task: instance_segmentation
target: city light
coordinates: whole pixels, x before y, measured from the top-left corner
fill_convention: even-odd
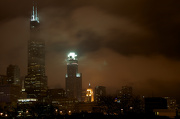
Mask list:
[[[30,98],[28,99],[18,99],[19,102],[28,102],[33,101],[37,101],[37,99]]]
[[[80,73],[76,73],[76,77],[80,77],[81,76]]]
[[[62,114],[62,111],[60,111],[60,114]]]
[[[71,115],[71,111],[72,110],[68,111],[68,114]]]

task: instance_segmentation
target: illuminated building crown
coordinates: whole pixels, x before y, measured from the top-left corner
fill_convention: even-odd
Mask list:
[[[74,52],[70,52],[68,55],[68,60],[77,60],[77,56]]]

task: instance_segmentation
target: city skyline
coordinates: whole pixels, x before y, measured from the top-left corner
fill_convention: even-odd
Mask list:
[[[48,77],[48,84],[49,88],[65,88],[65,84],[66,64],[65,60],[68,53],[72,51],[76,52],[79,57],[79,71],[83,74],[82,85],[84,90],[89,83],[94,87],[99,85],[106,86],[108,93],[112,93],[119,89],[124,85],[132,86],[136,93],[148,96],[172,96],[180,99],[179,95],[180,75],[179,71],[180,67],[180,52],[179,41],[180,37],[178,29],[180,25],[180,21],[178,5],[179,1],[146,1],[139,0],[136,2],[132,0],[128,0],[127,2],[115,0],[112,3],[107,0],[103,1],[85,1],[79,0],[75,2],[71,1],[68,2],[55,0],[51,2],[39,0],[40,10],[39,8],[42,32],[41,30],[41,38],[45,40],[47,45],[46,52],[46,74]],[[1,49],[0,53],[1,57],[0,62],[0,74],[5,74],[7,66],[11,64],[20,66],[21,76],[25,76],[27,73],[27,44],[30,34],[29,22],[32,9],[32,1],[18,1],[11,5],[9,0],[5,1],[1,1],[0,26],[0,45]]]

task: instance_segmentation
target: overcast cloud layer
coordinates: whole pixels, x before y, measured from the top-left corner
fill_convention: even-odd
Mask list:
[[[46,73],[48,77],[48,84],[50,88],[65,88],[65,82],[66,64],[65,60],[68,52],[73,51],[77,52],[79,60],[79,72],[83,72],[83,88],[87,88],[89,81],[93,87],[100,85],[106,86],[109,93],[114,93],[116,89],[121,89],[121,86],[126,85],[134,86],[133,87],[135,93],[150,96],[174,96],[178,98],[180,81],[180,35],[179,31],[180,25],[180,11],[179,7],[180,1],[176,0],[145,0],[115,0],[111,1],[107,0],[93,0],[89,1],[79,0],[74,1],[72,0],[63,1],[57,0],[39,0],[39,14],[41,26],[41,36],[46,42]],[[20,0],[16,1],[12,0],[8,0],[0,2],[0,7],[0,74],[5,74],[7,66],[10,64],[17,64],[21,69],[21,75],[25,77],[27,70],[27,42],[29,38],[29,24],[32,7],[32,0]]]

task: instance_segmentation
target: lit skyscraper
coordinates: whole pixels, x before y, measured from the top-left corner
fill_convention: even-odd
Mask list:
[[[25,78],[24,86],[28,96],[28,98],[38,98],[40,101],[44,95],[45,96],[47,89],[47,77],[45,74],[45,41],[39,37],[40,28],[40,24],[38,16],[37,8],[37,4],[36,2],[33,6],[32,16],[30,22],[30,39],[28,42],[28,73],[26,77]]]
[[[78,73],[78,62],[77,55],[74,53],[72,52],[68,54],[67,63],[67,72],[65,80],[66,79],[65,83],[66,81],[66,87],[67,97],[70,98],[75,98],[79,101],[81,101],[82,91],[82,74],[80,73]]]

